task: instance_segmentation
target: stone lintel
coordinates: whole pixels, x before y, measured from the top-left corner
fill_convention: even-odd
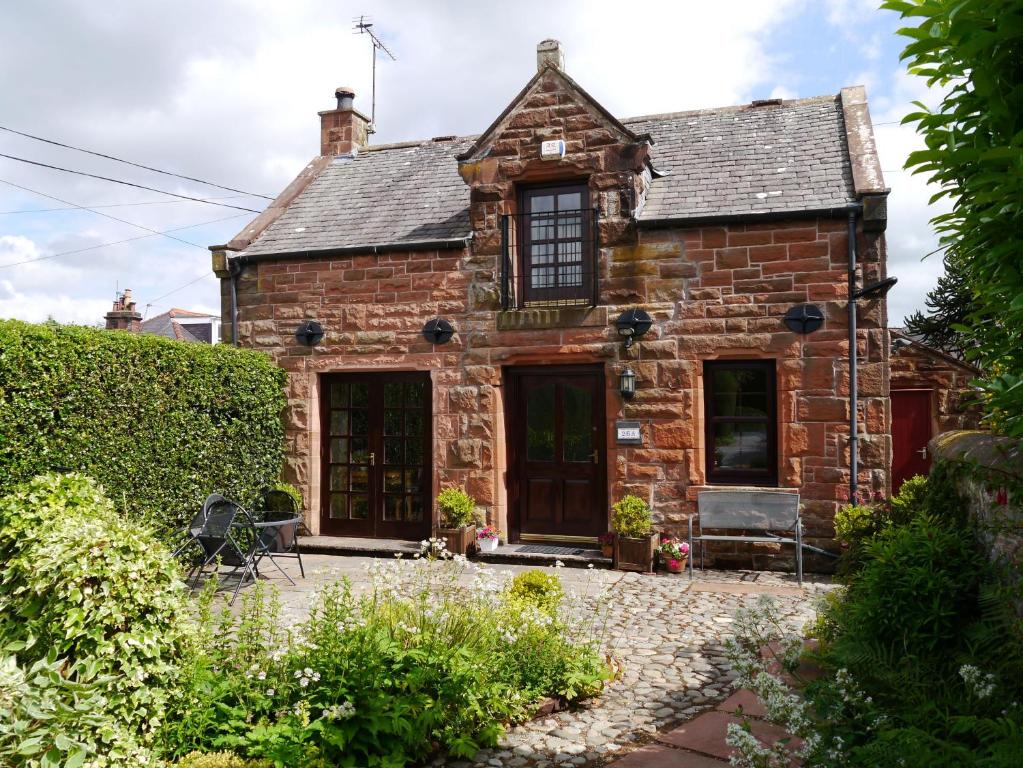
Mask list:
[[[533,330],[572,327],[596,327],[608,325],[607,306],[590,307],[529,308],[504,311],[497,313],[497,330]]]

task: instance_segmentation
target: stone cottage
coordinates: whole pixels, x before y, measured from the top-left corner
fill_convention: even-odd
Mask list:
[[[337,89],[337,108],[319,113],[321,152],[261,215],[228,244],[210,248],[222,288],[224,340],[266,351],[289,372],[288,477],[304,492],[312,531],[339,536],[419,538],[429,533],[438,490],[463,485],[509,541],[591,542],[608,528],[609,504],[628,492],[648,499],[662,528],[683,531],[701,488],[787,488],[800,492],[809,541],[830,542],[834,511],[850,492],[849,289],[885,279],[885,195],[863,87],[846,88],[836,95],[628,118],[613,116],[566,73],[560,43],[545,40],[537,48],[537,72],[482,134],[372,146],[370,121],[354,107],[351,89]],[[888,368],[889,346],[884,299],[866,297],[857,304],[859,484],[866,491],[887,491],[891,449]]]

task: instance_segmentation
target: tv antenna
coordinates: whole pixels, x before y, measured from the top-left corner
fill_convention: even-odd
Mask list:
[[[372,30],[373,24],[369,17],[361,15],[354,20],[354,34],[368,34],[372,43],[372,95],[370,133],[375,132],[375,104],[377,50],[382,51],[393,61],[397,60],[395,56]]]

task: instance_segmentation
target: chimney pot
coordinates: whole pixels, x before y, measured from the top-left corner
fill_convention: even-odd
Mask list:
[[[345,86],[341,86],[335,89],[335,94],[337,101],[337,110],[349,110],[353,109],[353,104],[355,95],[355,91],[349,87]]]
[[[547,39],[540,42],[537,46],[536,52],[537,60],[537,68],[539,72],[549,65],[553,66],[561,71],[565,71],[565,63],[564,52],[560,41],[553,39]]]

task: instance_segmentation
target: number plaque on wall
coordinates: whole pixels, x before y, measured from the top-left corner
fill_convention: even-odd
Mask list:
[[[615,424],[616,428],[616,443],[622,445],[642,445],[641,426],[640,421],[622,420],[616,420]]]

